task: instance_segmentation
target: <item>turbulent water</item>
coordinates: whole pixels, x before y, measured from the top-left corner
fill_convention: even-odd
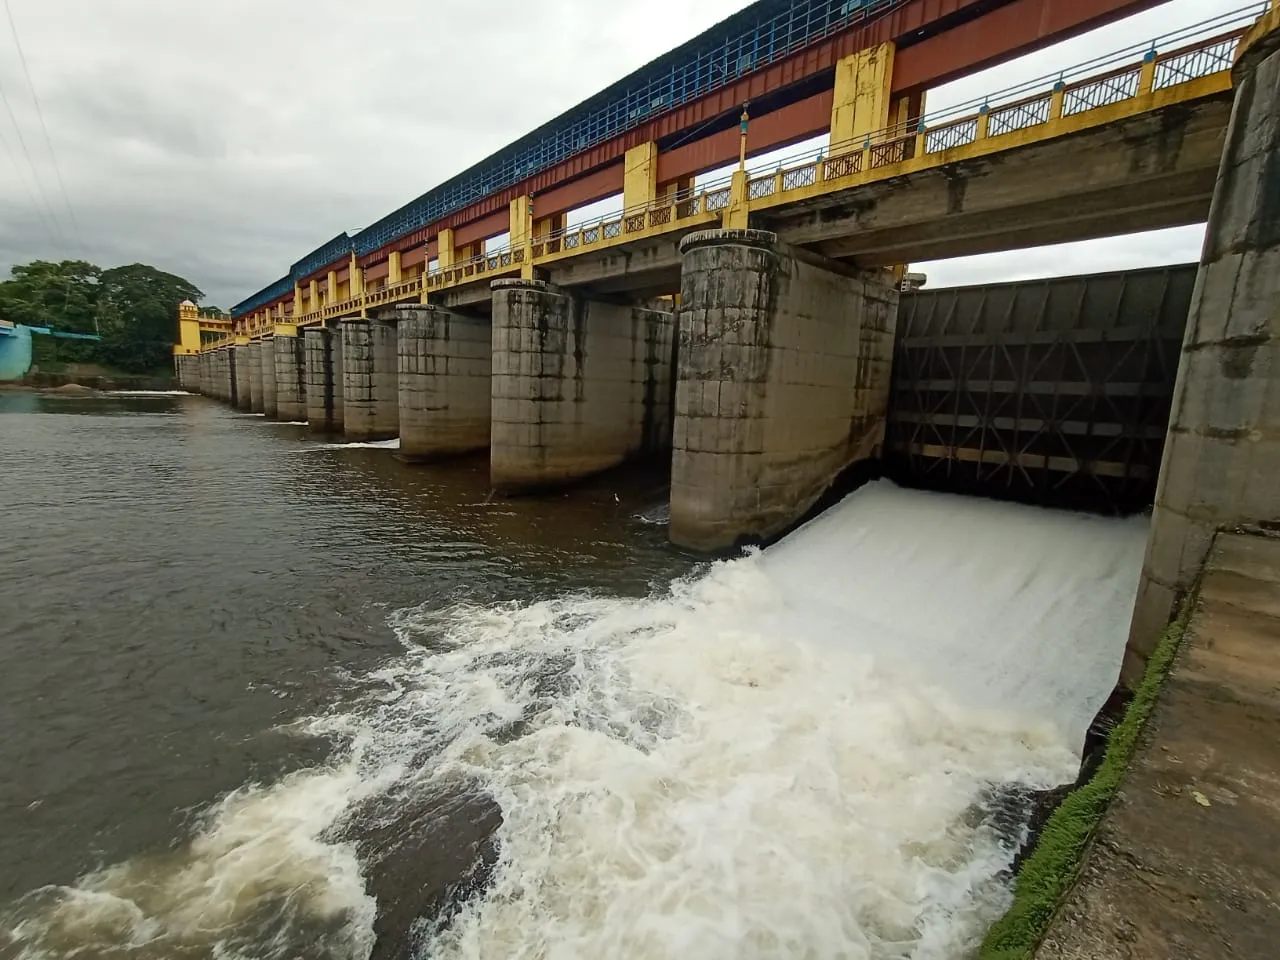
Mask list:
[[[8,956],[136,958],[449,957],[595,958],[964,957],[1008,899],[1008,866],[1021,836],[1007,801],[1015,786],[1045,788],[1074,778],[1085,727],[1114,683],[1143,550],[1145,520],[1116,521],[907,490],[873,483],[769,550],[692,569],[675,557],[645,594],[603,563],[593,587],[588,558],[578,585],[522,570],[523,588],[405,598],[406,590],[363,586],[400,647],[363,664],[333,665],[324,696],[274,726],[301,743],[328,743],[327,758],[233,790],[203,807],[168,848],[125,856],[76,878],[27,892],[7,913]],[[616,510],[641,568],[660,572],[660,509]],[[321,446],[217,413],[227,432],[252,430],[280,462]],[[197,400],[168,413],[175,426],[210,413]],[[309,454],[390,458],[382,450]],[[552,519],[562,507],[545,500],[536,507]],[[495,560],[510,550],[511,544],[489,543]],[[539,527],[523,528],[535,551]],[[455,510],[480,510],[478,495]]]

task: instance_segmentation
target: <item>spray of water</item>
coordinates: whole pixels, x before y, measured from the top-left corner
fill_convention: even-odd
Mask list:
[[[390,440],[359,442],[340,442],[316,444],[310,449],[387,449],[392,450],[399,449],[400,445],[399,437]]]
[[[355,702],[309,722],[308,729],[350,744],[335,765],[225,799],[191,845],[164,863],[128,864],[92,876],[25,911],[16,931],[27,957],[69,955],[52,948],[86,932],[109,943],[164,943],[169,949],[94,956],[367,956],[374,913],[356,855],[335,830],[369,797],[479,790],[502,808],[488,882],[443,923],[420,929],[422,956],[563,958],[950,957],[966,955],[1007,899],[1007,870],[1020,836],[995,814],[1007,785],[1044,788],[1073,778],[1085,726],[1116,676],[1145,537],[1144,521],[1112,521],[905,491],[877,483],[770,550],[715,565],[644,600],[576,595],[530,604],[406,609],[391,616],[407,652],[364,681]],[[327,930],[328,953],[304,949]]]

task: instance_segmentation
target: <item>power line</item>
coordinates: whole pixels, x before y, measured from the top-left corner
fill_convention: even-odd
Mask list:
[[[11,9],[9,0],[4,0],[5,11],[23,72],[27,83],[55,173],[56,178],[71,224],[82,254],[87,252],[69,197],[48,129],[40,102],[30,72]]]
[[[58,239],[54,230],[51,226],[48,216],[33,192],[27,178],[9,139],[0,126],[0,143],[3,143],[6,152],[15,171],[17,182],[21,184],[23,190],[36,213],[38,219],[42,228],[48,236],[51,242],[57,245]]]
[[[0,81],[0,99],[3,103],[10,120],[13,125],[21,151],[31,172],[32,178],[36,187],[36,192],[43,203],[44,211],[53,225],[58,244],[66,251],[68,246],[60,224],[48,200],[47,194],[40,179],[38,170],[32,159],[15,112],[6,92],[2,81]]]

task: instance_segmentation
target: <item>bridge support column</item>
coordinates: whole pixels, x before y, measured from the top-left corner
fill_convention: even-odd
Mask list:
[[[215,355],[214,378],[215,397],[231,405],[235,405],[235,373],[233,365],[234,348],[227,346],[218,350]]]
[[[306,384],[306,360],[303,340],[298,334],[297,328],[290,324],[277,324],[274,339],[274,367],[277,394],[275,415],[279,420],[287,422],[308,419]]]
[[[398,436],[398,386],[396,368],[396,333],[394,324],[383,319],[353,318],[341,321],[342,382],[343,398],[343,431],[346,438],[355,441],[369,441],[393,439]]]
[[[232,360],[233,364],[234,392],[233,404],[239,409],[247,411],[251,409],[252,384],[250,350],[250,343],[235,344]]]
[[[674,543],[700,550],[715,550],[777,534],[801,517],[848,465],[877,455],[883,443],[898,295],[889,270],[855,271],[782,246],[773,234],[756,230],[715,230],[691,235],[683,241],[679,378],[677,385],[669,536]]]
[[[466,316],[431,305],[397,307],[396,312],[398,367],[400,458],[407,460],[425,460],[488,448],[490,439],[492,339],[491,324],[487,319]]]
[[[263,345],[261,341],[254,341],[249,344],[248,356],[250,376],[249,410],[254,413],[264,413],[264,390],[262,365]]]
[[[491,485],[508,492],[547,486],[584,477],[645,453],[661,449],[668,442],[673,315],[650,307],[589,300],[542,281],[498,280],[493,282]]]
[[[269,418],[277,417],[278,390],[275,360],[275,343],[274,338],[261,341],[262,411]]]
[[[305,361],[305,393],[306,415],[311,431],[317,433],[341,433],[343,428],[342,399],[341,331],[309,326],[303,332],[303,340]]]
[[[1280,294],[1280,10],[1272,8],[1247,39],[1234,71],[1235,102],[1209,216],[1201,262],[1186,329],[1145,560],[1121,678],[1130,689],[1140,680],[1147,660],[1179,599],[1197,577],[1216,531],[1224,527],[1280,520]]]

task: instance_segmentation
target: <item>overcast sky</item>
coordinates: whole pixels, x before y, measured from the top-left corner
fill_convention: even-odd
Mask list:
[[[341,230],[357,230],[747,4],[747,0],[489,0],[483,4],[414,0],[378,4],[356,0],[7,0],[49,133],[48,144],[0,1],[0,112],[0,271],[35,258],[83,257],[104,266],[143,261],[185,276],[207,292],[206,301],[227,307],[287,272],[289,264]],[[1201,230],[1193,229],[928,265],[931,286],[1197,259]],[[1052,71],[1244,5],[1238,0],[1175,0],[1139,18],[930,95],[932,109]]]

